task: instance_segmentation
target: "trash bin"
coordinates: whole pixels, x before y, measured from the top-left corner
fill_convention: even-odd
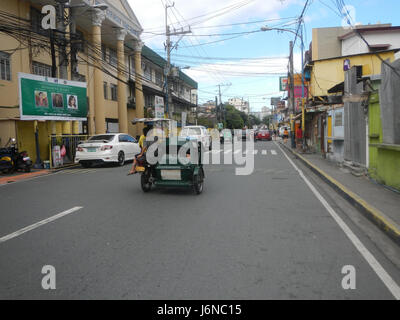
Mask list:
[[[50,169],[50,162],[51,161],[47,160],[43,162],[44,168],[45,169]]]

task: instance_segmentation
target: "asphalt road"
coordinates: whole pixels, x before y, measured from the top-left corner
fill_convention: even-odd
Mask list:
[[[206,178],[204,192],[198,196],[189,191],[164,189],[145,194],[141,190],[138,176],[125,176],[131,166],[117,167],[109,166],[90,169],[72,169],[26,181],[0,187],[1,212],[0,217],[0,277],[0,299],[276,299],[395,299],[392,291],[400,282],[400,270],[394,262],[400,256],[397,248],[391,251],[393,259],[386,256],[382,247],[391,246],[389,239],[381,239],[381,246],[349,216],[344,201],[334,196],[294,160],[322,196],[376,260],[392,281],[382,281],[386,276],[371,267],[371,261],[364,256],[322,203],[306,184],[298,172],[274,142],[260,142],[256,144],[255,169],[251,176],[236,176],[234,165],[208,165],[205,169]],[[44,276],[41,272],[44,265],[54,266],[56,271],[56,290],[43,290],[41,283]],[[342,268],[348,265],[354,266],[356,273],[356,290],[342,289]],[[21,234],[14,232],[75,207],[83,208]]]

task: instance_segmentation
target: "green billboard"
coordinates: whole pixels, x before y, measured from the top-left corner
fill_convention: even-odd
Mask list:
[[[88,109],[87,102],[87,84],[83,82],[72,81],[29,74],[22,73],[18,73],[19,83],[20,116],[22,120],[74,120],[83,121],[87,120]]]

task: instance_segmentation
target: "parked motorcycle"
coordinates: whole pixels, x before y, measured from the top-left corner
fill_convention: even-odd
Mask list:
[[[26,151],[19,152],[15,138],[11,138],[8,142],[4,148],[0,148],[0,171],[4,173],[11,173],[15,171],[22,170],[26,172],[31,172],[32,162]]]

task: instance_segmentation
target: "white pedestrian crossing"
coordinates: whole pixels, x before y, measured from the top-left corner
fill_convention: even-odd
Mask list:
[[[212,153],[212,155],[216,155],[220,153],[222,153],[225,155],[231,155],[229,154],[235,155],[242,154],[242,156],[249,155],[255,155],[253,156],[259,155],[266,156],[271,155],[275,156],[278,154],[276,150],[260,150],[256,149],[252,150],[240,149],[226,150],[220,149],[222,150],[216,150],[208,151],[204,152],[204,157],[209,157]]]

